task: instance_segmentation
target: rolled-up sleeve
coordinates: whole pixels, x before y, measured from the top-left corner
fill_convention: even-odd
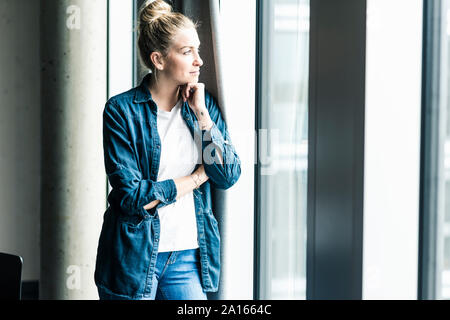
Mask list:
[[[109,202],[118,206],[124,214],[145,216],[149,213],[143,207],[147,204],[155,200],[159,200],[158,208],[172,203],[176,201],[177,190],[173,179],[156,182],[148,179],[143,179],[130,138],[125,115],[115,103],[108,101],[105,106],[103,113],[103,143],[105,168],[107,176],[111,185],[112,189],[108,198]]]
[[[212,95],[205,91],[206,99],[206,105],[214,125],[208,130],[202,130],[202,136],[203,162],[206,173],[215,187],[219,189],[227,189],[234,185],[240,177],[241,171],[241,161],[231,141],[231,139],[217,103]],[[215,153],[219,152],[219,156]]]

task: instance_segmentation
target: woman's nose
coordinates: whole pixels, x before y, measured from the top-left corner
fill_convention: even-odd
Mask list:
[[[197,52],[195,59],[195,64],[199,66],[202,66],[203,65],[203,61],[198,53]]]

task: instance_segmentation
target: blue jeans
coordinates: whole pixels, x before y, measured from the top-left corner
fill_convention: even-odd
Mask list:
[[[207,300],[207,295],[202,290],[200,274],[199,248],[187,250],[158,253],[155,271],[152,281],[152,288],[149,300]],[[113,298],[110,295],[99,290],[100,300],[108,300]]]

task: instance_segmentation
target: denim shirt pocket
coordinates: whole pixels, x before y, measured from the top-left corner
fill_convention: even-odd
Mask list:
[[[143,294],[145,287],[145,282],[141,279],[145,279],[147,274],[150,263],[150,254],[152,250],[151,232],[151,224],[152,218],[149,216],[145,218],[134,216],[125,216],[119,220],[118,227],[118,234],[115,245],[119,253],[115,272],[116,292],[130,296]]]

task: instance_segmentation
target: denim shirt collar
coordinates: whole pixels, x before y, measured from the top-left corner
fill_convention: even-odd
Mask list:
[[[145,103],[151,101],[154,103],[150,103],[151,107],[156,111],[157,107],[154,101],[153,101],[151,93],[149,89],[149,85],[152,74],[148,73],[142,80],[140,85],[136,88],[134,97],[133,102],[136,103]],[[190,115],[190,110],[189,106],[187,102],[183,102],[182,108],[181,112],[184,119],[188,121],[192,120],[192,117]]]
[[[148,89],[151,76],[151,73],[150,73],[146,75],[145,76],[141,82],[141,83],[137,88],[134,98],[133,102],[136,103],[140,103],[147,102],[151,100],[152,100],[152,96],[150,90]]]

